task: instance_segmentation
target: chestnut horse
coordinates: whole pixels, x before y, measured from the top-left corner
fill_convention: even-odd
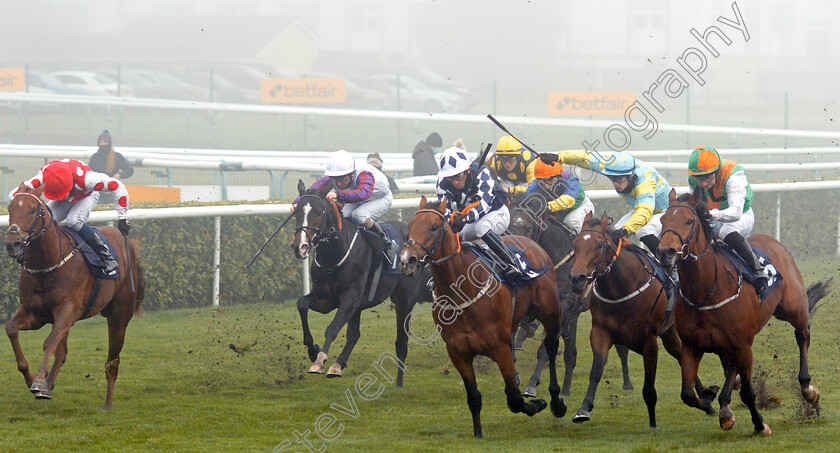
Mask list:
[[[594,406],[594,397],[606,363],[609,350],[614,344],[622,344],[643,356],[644,371],[643,398],[648,410],[650,428],[656,428],[655,408],[657,396],[654,384],[658,359],[658,336],[667,352],[679,361],[682,345],[674,324],[674,313],[668,313],[666,321],[667,295],[651,264],[641,256],[642,251],[627,245],[627,240],[623,238],[617,243],[607,234],[610,227],[609,217],[605,214],[600,220],[593,219],[589,213],[584,221],[588,224],[574,240],[575,262],[570,274],[573,290],[580,294],[591,283],[590,309],[592,317],[590,340],[593,356],[589,387],[580,409],[573,419],[576,424],[590,420],[590,412]],[[709,402],[715,397],[716,389],[703,389],[699,380],[695,380],[694,385],[698,392]]]
[[[515,294],[508,285],[499,283],[476,254],[461,247],[458,236],[452,232],[445,215],[447,203],[445,199],[440,203],[428,202],[423,196],[417,214],[409,223],[408,241],[399,255],[403,272],[408,275],[414,274],[430,263],[434,280],[435,303],[432,308],[433,318],[445,342],[450,359],[463,379],[467,394],[467,400],[472,416],[475,437],[482,438],[480,415],[482,404],[481,394],[477,388],[473,361],[476,355],[485,355],[496,362],[504,379],[508,407],[513,413],[523,412],[531,417],[546,407],[546,400],[536,399],[525,401],[518,388],[511,341],[513,328],[527,312],[540,321],[546,332],[544,343],[549,357],[551,409],[555,417],[562,417],[566,411],[566,405],[560,394],[555,365],[561,317],[561,311],[552,263],[548,254],[533,241],[523,237],[503,236],[506,242],[516,242],[524,251],[535,268],[549,267],[545,273],[521,287]]]
[[[537,242],[549,255],[554,265],[557,284],[560,297],[563,316],[561,333],[564,343],[563,357],[565,366],[563,382],[560,395],[569,397],[572,378],[577,358],[577,325],[580,314],[589,310],[588,298],[583,298],[572,291],[569,276],[574,260],[574,248],[572,242],[576,233],[564,224],[559,216],[545,213],[545,198],[538,194],[513,197],[510,206],[511,218],[508,232],[513,235],[525,236]],[[523,396],[536,396],[536,389],[540,382],[541,373],[548,359],[544,347],[540,347],[538,354],[538,362],[528,384],[522,390]],[[634,390],[629,375],[627,347],[616,343],[616,351],[621,361],[624,390]]]
[[[719,420],[722,430],[730,430],[736,421],[729,405],[736,376],[740,374],[741,386],[740,395],[743,402],[749,409],[756,434],[770,435],[771,431],[756,407],[756,396],[751,384],[753,369],[752,345],[755,336],[772,316],[790,323],[794,328],[800,356],[798,377],[803,398],[811,404],[818,404],[819,392],[810,382],[807,359],[810,340],[809,305],[825,295],[824,286],[818,283],[807,289],[792,256],[783,245],[771,237],[759,234],[749,236],[748,241],[765,251],[783,278],[782,283],[761,301],[752,286],[741,279],[731,262],[713,248],[707,206],[698,192],[682,195],[678,200],[673,189],[670,195],[670,206],[661,218],[662,230],[658,254],[662,263],[670,269],[676,264],[680,276],[682,297],[675,307],[677,329],[683,341],[681,398],[685,404],[706,411],[710,411],[710,402],[698,399],[692,387],[703,353],[712,352],[720,357],[726,379],[719,397],[720,408]]]
[[[121,273],[118,279],[100,281],[97,298],[89,304],[96,279],[90,272],[85,261],[71,237],[59,227],[45,204],[40,197],[44,188],[30,189],[22,184],[8,206],[10,226],[5,237],[6,252],[13,258],[24,258],[19,283],[20,304],[6,325],[6,331],[12,344],[18,367],[31,391],[38,399],[50,399],[58,373],[66,358],[68,333],[74,322],[100,314],[107,318],[109,331],[109,350],[105,369],[107,384],[105,409],[110,409],[120,361],[119,355],[123,346],[127,325],[135,313],[140,314],[145,288],[145,280],[137,253],[137,241],[129,241],[132,273],[129,272],[123,237],[117,229],[110,227],[99,228],[114,246]],[[36,375],[31,373],[18,341],[18,331],[23,330],[36,330],[48,323],[54,324],[44,343],[44,357]],[[133,273],[135,292],[129,279]],[[54,358],[51,369],[49,362],[54,353]]]

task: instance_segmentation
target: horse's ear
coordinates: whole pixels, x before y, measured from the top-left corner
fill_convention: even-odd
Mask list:
[[[670,192],[669,193],[669,204],[674,204],[676,200],[676,192],[674,188],[671,188]]]
[[[446,212],[447,200],[447,199],[448,198],[444,197],[439,204],[436,209],[441,212],[444,213]]]
[[[419,209],[423,209],[425,208],[427,204],[427,200],[425,196],[421,196],[420,204],[419,205]]]
[[[36,196],[41,197],[45,188],[45,185],[43,184],[38,187],[34,189],[31,190],[31,193],[35,194]]]
[[[702,199],[702,188],[698,186],[691,194],[690,198],[689,199],[689,204],[696,206]]]
[[[609,217],[605,211],[601,219],[601,225],[605,226],[609,224]]]
[[[304,183],[300,178],[297,186],[298,192],[299,190],[299,195],[304,195],[306,191],[306,187]]]

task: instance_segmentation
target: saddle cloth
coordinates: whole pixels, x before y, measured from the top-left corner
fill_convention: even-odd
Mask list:
[[[671,299],[679,284],[673,285],[669,276],[662,267],[658,260],[649,252],[645,249],[633,244],[631,244],[625,247],[636,253],[645,260],[654,271],[654,275],[660,282],[665,289],[667,297]]]
[[[84,257],[89,269],[94,277],[103,280],[107,280],[118,279],[120,275],[119,267],[110,275],[105,274],[104,269],[104,264],[98,254],[73,230],[67,227],[62,227],[64,231],[70,235],[76,243],[80,251]],[[112,256],[117,256],[113,246],[108,240],[105,235],[101,233],[98,229],[94,228],[95,233],[99,236],[108,247]]]
[[[462,247],[466,248],[474,252],[487,266],[498,280],[509,285],[514,291],[523,286],[532,280],[544,274],[547,270],[548,266],[543,267],[538,269],[534,268],[532,264],[525,254],[524,251],[514,244],[508,243],[504,243],[516,258],[523,276],[522,278],[515,281],[508,281],[502,277],[502,272],[504,265],[497,263],[495,255],[483,242],[478,241],[476,242],[468,242],[462,243]]]
[[[396,242],[397,246],[393,252],[393,256],[388,256],[387,260],[381,259],[382,273],[386,275],[396,275],[401,273],[399,265],[397,262],[399,252],[404,245],[406,239],[400,235],[395,227],[389,223],[378,223],[388,238]],[[359,226],[363,234],[368,234],[373,241],[381,241],[381,237],[375,233]]]
[[[783,280],[782,276],[772,263],[769,257],[763,250],[751,245],[752,249],[759,261],[764,267],[769,276],[767,287],[759,294],[760,300],[769,296],[775,288],[779,287]],[[757,280],[754,276],[750,267],[729,247],[725,243],[715,242],[712,247],[718,252],[728,257],[742,277],[753,286]]]

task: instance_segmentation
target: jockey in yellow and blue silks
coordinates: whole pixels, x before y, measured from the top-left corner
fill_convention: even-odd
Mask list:
[[[541,153],[540,158],[549,163],[555,161],[578,166],[606,176],[621,197],[633,210],[626,214],[614,224],[610,235],[616,240],[634,233],[647,248],[652,252],[658,248],[659,236],[662,228],[660,219],[669,205],[670,184],[653,168],[634,158],[628,151],[614,152],[610,157],[604,158],[585,150],[567,150],[556,153]]]
[[[716,150],[710,147],[698,147],[692,153],[689,160],[688,181],[691,190],[702,189],[702,198],[708,205],[713,237],[721,239],[728,245],[749,265],[755,276],[765,282],[768,276],[765,269],[760,263],[745,238],[752,231],[755,221],[754,213],[751,207],[753,194],[744,170],[739,164],[731,160],[722,160]],[[756,288],[760,293],[762,288]]]
[[[536,154],[528,150],[516,139],[511,136],[504,136],[497,142],[495,155],[485,164],[493,173],[499,183],[509,195],[524,194],[535,178],[534,173],[537,158]]]

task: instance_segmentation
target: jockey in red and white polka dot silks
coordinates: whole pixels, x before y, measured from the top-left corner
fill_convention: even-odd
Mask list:
[[[103,173],[92,171],[85,163],[72,159],[62,159],[46,163],[34,177],[22,183],[32,189],[44,186],[43,194],[48,200],[48,204],[56,221],[66,220],[67,226],[77,232],[102,257],[107,269],[114,270],[117,266],[107,247],[86,223],[92,210],[98,203],[101,192],[112,194],[120,221],[121,231],[126,230],[123,234],[127,234],[128,226],[127,218],[129,198],[127,189],[122,182]],[[11,201],[17,193],[17,188],[8,194]]]

